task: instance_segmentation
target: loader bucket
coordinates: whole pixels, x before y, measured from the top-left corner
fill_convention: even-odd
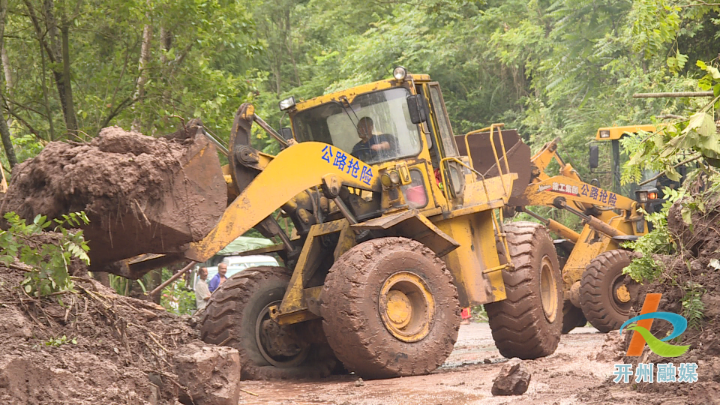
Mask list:
[[[215,148],[203,135],[197,135],[185,154],[177,159],[176,164],[162,173],[162,182],[168,186],[159,188],[154,196],[140,201],[128,210],[109,217],[90,215],[91,223],[85,230],[86,237],[90,242],[91,271],[100,268],[109,263],[147,253],[169,254],[182,251],[183,246],[194,241],[201,240],[219,219],[227,205],[227,188]]]
[[[200,240],[214,227],[227,206],[227,188],[215,147],[194,126],[188,126],[181,137],[155,138],[125,131],[117,127],[104,128],[98,137],[87,143],[52,142],[36,157],[17,166],[7,194],[0,208],[0,215],[14,210],[21,218],[31,220],[37,215],[46,215],[49,219],[84,210],[91,222],[82,228],[89,246],[90,270],[119,273],[109,264],[145,253],[179,255],[189,243]]]
[[[474,169],[487,178],[507,173],[505,162],[505,155],[511,173],[517,173],[518,179],[513,182],[511,197],[518,197],[523,194],[530,181],[531,173],[531,150],[521,139],[516,130],[503,130],[500,135],[495,130],[494,139],[495,151],[499,160],[502,174],[498,172],[495,156],[492,152],[492,145],[489,132],[474,133],[463,136],[455,136],[460,155],[469,156]],[[503,144],[507,153],[503,154],[502,146]],[[502,136],[502,143],[499,137]]]

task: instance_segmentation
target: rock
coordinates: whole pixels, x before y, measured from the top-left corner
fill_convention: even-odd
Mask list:
[[[174,362],[179,384],[187,388],[187,391],[178,393],[179,401],[184,404],[205,405],[235,405],[239,402],[241,371],[240,356],[236,349],[226,347],[210,346],[205,346],[199,343],[192,343],[181,347],[174,353]]]
[[[361,387],[365,385],[363,380],[361,379],[363,378],[357,378],[359,379],[355,381],[354,385],[357,387]]]
[[[531,379],[531,375],[527,368],[520,359],[514,358],[509,361],[502,367],[498,375],[493,381],[493,385],[491,391],[492,395],[496,396],[503,395],[522,395],[527,391]]]

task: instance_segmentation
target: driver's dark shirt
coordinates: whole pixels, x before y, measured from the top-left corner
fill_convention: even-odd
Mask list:
[[[376,161],[394,156],[395,152],[395,143],[393,137],[387,134],[379,134],[377,135],[372,135],[367,142],[359,141],[353,148],[351,154],[362,161]],[[390,147],[387,150],[383,149],[375,151],[370,148],[374,145],[377,145],[382,143],[387,141]]]

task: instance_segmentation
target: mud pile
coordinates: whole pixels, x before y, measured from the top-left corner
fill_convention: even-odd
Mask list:
[[[182,245],[202,239],[215,224],[226,207],[227,197],[226,187],[215,148],[205,137],[190,126],[166,138],[155,138],[132,132],[127,132],[118,127],[105,128],[91,143],[57,142],[49,143],[38,156],[15,167],[7,195],[0,209],[0,215],[13,210],[28,221],[37,215],[46,215],[50,218],[57,218],[70,212],[85,211],[91,222],[84,230],[90,247],[91,270],[100,270],[106,264],[145,253],[170,253],[182,251]]]
[[[238,352],[234,349],[205,344],[199,340],[197,331],[191,327],[191,319],[176,317],[153,303],[120,296],[93,280],[80,277],[75,278],[76,292],[48,298],[38,299],[24,295],[19,286],[24,272],[0,266],[0,336],[0,404],[177,404],[178,400],[184,404],[237,404],[239,395],[240,365]]]
[[[638,362],[649,363],[661,363],[673,363],[676,368],[682,363],[697,363],[699,380],[695,383],[642,384],[637,388],[641,392],[653,392],[688,397],[689,403],[716,403],[720,397],[720,200],[706,202],[706,212],[693,214],[691,225],[682,219],[682,206],[676,203],[670,210],[668,216],[668,227],[677,245],[677,252],[673,255],[660,255],[654,260],[665,264],[661,280],[642,286],[633,304],[635,311],[631,316],[638,314],[647,293],[663,293],[658,311],[677,313],[689,318],[691,312],[687,305],[683,305],[684,298],[692,291],[696,291],[702,304],[702,317],[693,322],[691,318],[687,330],[676,341],[668,342],[677,345],[691,345],[690,350],[682,356],[673,358],[663,358],[654,354],[646,347],[642,357],[625,357],[623,362],[635,366]],[[672,327],[668,322],[655,320],[651,331],[654,336],[662,337],[671,332]],[[627,334],[623,347],[627,348],[631,334]]]

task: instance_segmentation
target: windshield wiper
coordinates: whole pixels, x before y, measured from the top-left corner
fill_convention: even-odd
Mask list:
[[[357,131],[357,123],[353,121],[348,111],[348,109],[353,112],[354,117],[359,123],[359,118],[353,109],[348,100],[346,96],[341,96],[340,99],[343,103],[336,101],[334,102],[338,104],[343,108],[343,110]]]

